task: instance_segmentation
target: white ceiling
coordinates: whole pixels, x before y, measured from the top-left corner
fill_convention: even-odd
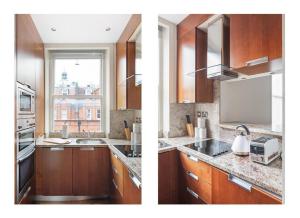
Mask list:
[[[175,24],[179,24],[182,20],[188,16],[188,14],[160,14],[159,16]]]
[[[116,14],[106,15],[55,15],[43,15],[35,14],[37,15],[31,15],[41,37],[44,43],[113,43],[117,41],[129,20],[132,15],[126,14],[120,15]],[[112,29],[107,32],[105,30],[108,26]],[[55,32],[51,31],[52,27],[56,28]]]

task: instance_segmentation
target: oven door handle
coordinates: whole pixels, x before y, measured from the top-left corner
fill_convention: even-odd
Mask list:
[[[25,160],[35,152],[35,148],[34,148],[23,157],[17,160],[19,161],[16,162],[20,163],[24,161]]]

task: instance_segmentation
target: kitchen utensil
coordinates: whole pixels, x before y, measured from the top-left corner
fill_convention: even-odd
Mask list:
[[[246,134],[246,136],[244,132],[245,131],[241,131],[238,135],[237,134],[234,140],[231,148],[234,154],[243,156],[248,155],[249,155],[250,149],[250,140],[246,137],[250,135],[250,132],[248,128],[244,125],[239,125],[236,127],[236,131],[241,128],[245,130]]]

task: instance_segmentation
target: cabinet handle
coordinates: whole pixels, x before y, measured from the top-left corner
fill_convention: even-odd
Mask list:
[[[116,168],[114,167],[112,167],[112,168],[116,175],[117,173],[118,175],[118,172]]]
[[[266,57],[263,57],[256,59],[245,62],[245,66],[253,66],[258,65],[263,63],[267,63],[268,61],[268,56],[264,56]]]
[[[94,151],[95,150],[94,147],[80,147],[80,150],[83,151]]]
[[[194,174],[191,172],[188,171],[185,173],[193,179],[198,181],[198,176]]]
[[[141,185],[141,183],[136,176],[134,176],[132,172],[128,170],[129,174],[129,176],[133,184],[139,189],[140,189]]]
[[[117,155],[114,153],[112,153],[115,158],[118,159],[119,159]]]
[[[189,100],[184,99],[182,102],[185,103],[191,103],[191,101]]]
[[[230,174],[228,176],[228,180],[233,183],[250,192],[251,192],[252,186],[251,184],[241,179]]]
[[[115,182],[114,179],[112,181],[115,188],[116,189],[118,190],[118,187]]]
[[[191,195],[197,199],[199,198],[198,194],[191,190],[190,188],[186,187],[186,189]]]
[[[198,162],[200,160],[194,156],[190,155],[187,155],[187,157],[191,160],[195,162]]]
[[[52,147],[51,146],[50,151],[64,151],[64,147]]]

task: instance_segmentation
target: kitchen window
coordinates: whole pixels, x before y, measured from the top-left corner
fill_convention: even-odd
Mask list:
[[[68,132],[72,133],[85,132],[103,132],[104,124],[101,122],[105,120],[101,115],[106,114],[100,112],[104,109],[103,88],[103,73],[104,53],[100,51],[56,51],[50,52],[50,74],[49,95],[50,105],[49,118],[50,116],[49,128],[50,132],[60,132],[65,124],[68,126]],[[60,113],[60,117],[56,115]]]

